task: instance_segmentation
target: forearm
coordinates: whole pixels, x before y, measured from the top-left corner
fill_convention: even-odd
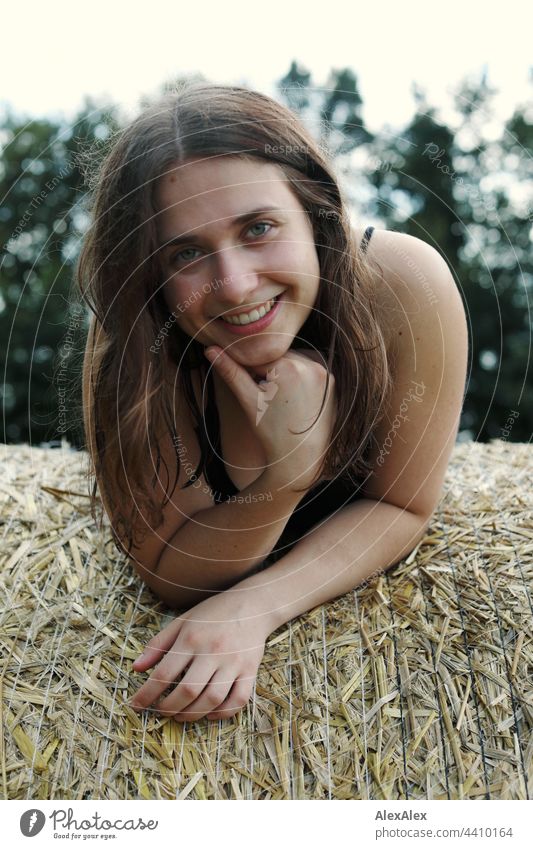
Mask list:
[[[287,488],[281,488],[267,470],[252,484],[238,493],[237,500],[225,501],[198,512],[180,528],[165,546],[153,574],[147,581],[167,605],[183,607],[192,605],[206,598],[209,593],[221,591],[248,574],[268,556],[282,533],[293,511],[305,494],[292,492]]]
[[[260,573],[245,578],[227,592],[238,591],[249,597],[249,609],[260,618],[269,620],[270,632],[291,619],[325,602],[349,592],[370,577],[379,574],[405,557],[422,538],[429,523],[428,519],[387,503],[364,499],[348,505],[313,529],[280,560]]]

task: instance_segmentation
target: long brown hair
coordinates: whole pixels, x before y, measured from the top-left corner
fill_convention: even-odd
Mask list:
[[[173,387],[178,363],[182,390],[196,422],[202,419],[192,388],[191,369],[200,367],[203,382],[209,367],[202,345],[175,326],[155,355],[154,341],[171,315],[162,295],[164,272],[157,248],[155,189],[158,178],[170,168],[190,158],[232,155],[279,165],[312,224],[320,269],[320,285],[314,308],[291,347],[313,347],[322,351],[336,384],[337,414],[331,443],[315,480],[340,474],[358,478],[372,471],[366,455],[376,425],[383,416],[392,382],[382,328],[384,317],[378,314],[374,291],[375,275],[363,254],[357,251],[346,204],[331,161],[292,111],[265,94],[238,86],[186,81],[160,97],[116,135],[98,167],[89,176],[89,210],[91,221],[75,269],[75,283],[99,324],[99,339],[88,339],[86,355],[91,359],[91,406],[84,409],[85,438],[92,464],[88,475],[95,475],[113,512],[113,534],[128,538],[128,551],[137,532],[133,524],[141,502],[147,507],[154,530],[163,520],[162,510],[180,478],[180,462],[174,425]],[[156,503],[153,491],[161,460],[159,440],[164,432],[171,433],[176,450],[176,477],[162,504]],[[203,428],[198,429],[202,457],[195,473],[199,478],[212,449]],[[157,461],[151,482],[146,473],[155,446]],[[95,516],[97,482],[95,478],[90,506]]]

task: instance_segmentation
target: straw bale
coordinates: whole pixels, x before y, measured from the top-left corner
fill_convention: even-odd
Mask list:
[[[533,511],[531,446],[494,440],[488,444],[456,444],[438,507],[423,539],[405,560],[371,582],[280,627],[268,640],[251,701],[242,712],[227,721],[183,723],[149,712],[134,713],[125,702],[147,675],[132,672],[131,663],[146,643],[173,615],[139,579],[113,543],[108,524],[99,534],[89,512],[88,488],[83,477],[88,457],[64,444],[59,450],[3,445],[3,477],[0,492],[3,543],[0,559],[2,670],[0,674],[1,796],[6,799],[531,799],[533,784],[532,589]]]

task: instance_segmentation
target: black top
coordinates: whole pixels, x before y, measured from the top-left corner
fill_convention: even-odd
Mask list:
[[[347,472],[350,480],[338,477],[330,481],[324,481],[307,492],[295,509],[276,544],[276,552],[278,557],[282,556],[308,531],[316,524],[347,504],[362,497],[357,484]],[[239,489],[233,484],[228,475],[221,456],[220,433],[220,422],[215,400],[212,372],[210,368],[207,379],[211,383],[207,394],[208,400],[205,419],[206,432],[214,453],[205,466],[205,478],[213,493],[215,502],[219,503],[239,493]],[[365,230],[360,247],[365,253],[374,228],[370,226]]]

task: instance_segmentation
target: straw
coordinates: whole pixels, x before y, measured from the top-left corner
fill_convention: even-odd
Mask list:
[[[1,771],[2,798],[15,799],[530,799],[533,786],[532,597],[533,510],[531,446],[494,440],[490,444],[460,443],[455,446],[438,506],[422,541],[401,563],[362,586],[281,626],[268,640],[252,698],[244,710],[229,720],[182,723],[149,711],[136,713],[125,703],[148,675],[134,672],[131,664],[149,639],[174,616],[143,583],[114,544],[108,523],[98,533],[89,510],[85,452],[4,445],[0,494],[3,543],[0,558],[2,596],[0,693]]]

